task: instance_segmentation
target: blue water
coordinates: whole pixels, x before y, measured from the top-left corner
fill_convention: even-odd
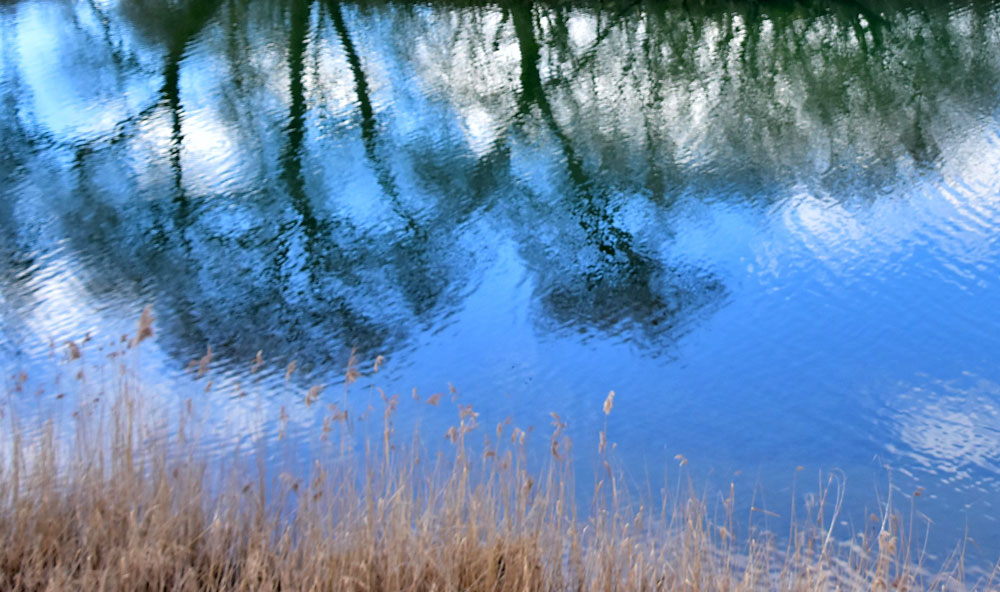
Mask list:
[[[608,431],[624,467],[653,482],[676,470],[680,453],[697,476],[724,487],[733,479],[747,500],[783,514],[794,484],[838,468],[848,477],[841,536],[860,531],[891,483],[905,507],[918,487],[939,557],[970,536],[970,556],[992,562],[1000,553],[1000,6],[994,2],[771,4],[758,5],[435,3],[233,0],[174,2],[22,0],[0,4],[0,350],[9,377],[23,369],[40,383],[74,367],[64,356],[65,341],[91,337],[82,362],[95,363],[153,305],[156,336],[142,351],[143,376],[169,407],[193,397],[210,409],[211,450],[247,440],[275,442],[282,413],[304,443],[330,409],[303,403],[308,387],[325,382],[324,400],[345,404],[341,382],[352,349],[365,370],[382,354],[384,369],[359,381],[345,403],[361,413],[377,391],[428,396],[454,385],[487,426],[506,417],[547,431],[552,411],[566,420],[578,450],[589,451],[605,421],[601,406],[609,390],[618,392]],[[40,420],[65,401],[50,387],[33,396],[7,396],[20,416]],[[454,420],[430,408],[409,419],[436,435]],[[210,391],[188,368],[210,345],[214,353]],[[259,373],[250,370],[258,349],[266,361]]]

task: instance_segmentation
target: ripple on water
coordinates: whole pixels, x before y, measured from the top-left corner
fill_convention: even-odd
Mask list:
[[[906,457],[918,463],[927,474],[958,489],[975,486],[974,476],[983,474],[971,468],[985,469],[991,476],[1000,472],[1000,384],[968,373],[952,380],[932,379],[918,386],[906,387],[885,400],[881,420],[882,425],[894,435],[890,451]],[[1000,487],[992,478],[994,492],[1000,492]]]
[[[157,335],[140,349],[150,402],[175,411],[187,396],[206,406],[206,451],[220,455],[249,444],[273,444],[284,421],[289,445],[304,462],[326,403],[341,402],[339,384],[351,346],[390,358],[392,393],[420,385],[423,397],[453,379],[485,415],[514,413],[544,427],[556,410],[590,436],[605,421],[599,405],[611,387],[623,395],[613,417],[623,448],[651,454],[701,451],[704,464],[812,463],[870,475],[872,454],[888,454],[907,478],[936,488],[935,496],[994,519],[1000,464],[997,304],[1000,299],[1000,132],[996,85],[1000,77],[997,11],[977,2],[885,8],[885,23],[858,23],[856,12],[823,7],[659,7],[655,15],[640,3],[613,19],[599,2],[565,11],[549,3],[502,7],[469,4],[297,3],[309,11],[275,9],[273,2],[0,1],[0,168],[0,253],[0,353],[15,349],[36,374],[76,371],[64,353],[69,339],[116,348],[146,304],[154,304]],[[185,368],[210,345],[215,353],[210,378]],[[23,398],[24,417],[38,420],[42,398]],[[303,403],[308,388],[327,383],[320,405]],[[267,364],[258,373],[249,369],[259,348]],[[301,368],[287,381],[284,368],[297,356]],[[85,348],[82,363],[97,363],[99,353]]]

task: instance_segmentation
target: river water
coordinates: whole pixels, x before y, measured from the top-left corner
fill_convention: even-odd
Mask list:
[[[551,411],[567,421],[580,449],[588,450],[606,420],[600,407],[610,388],[618,392],[608,430],[624,466],[655,480],[683,454],[692,470],[725,486],[735,478],[745,496],[781,514],[800,466],[813,484],[819,471],[842,470],[849,483],[841,535],[859,530],[892,483],[901,500],[923,487],[917,510],[930,519],[934,551],[942,555],[969,535],[969,553],[1000,556],[1000,5],[995,2],[606,2],[602,3],[342,2],[331,0],[14,0],[0,3],[0,350],[8,376],[22,369],[43,377],[62,365],[64,341],[105,343],[133,331],[142,308],[153,305],[156,339],[144,345],[143,375],[172,406],[192,395],[207,400],[218,441],[275,439],[278,415],[305,432],[322,420],[323,406],[305,406],[303,392],[321,381],[336,400],[352,348],[360,368],[384,355],[384,369],[360,382],[424,397],[452,386],[483,415],[547,428]],[[32,396],[7,396],[23,418],[59,404],[54,388]],[[214,388],[206,392],[188,369],[211,345]],[[263,350],[263,370],[252,373],[256,351]],[[431,432],[447,424],[427,417]]]

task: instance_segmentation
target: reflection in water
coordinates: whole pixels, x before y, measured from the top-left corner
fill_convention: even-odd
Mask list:
[[[938,382],[933,389],[919,387],[899,395],[888,403],[887,412],[893,415],[887,419],[898,434],[899,441],[909,449],[909,454],[933,473],[946,473],[945,478],[954,479],[960,474],[969,475],[971,466],[986,469],[994,476],[1000,468],[1000,384],[966,378],[960,381]]]
[[[638,403],[627,427],[639,450],[703,451],[703,463],[723,465],[833,463],[861,472],[875,453],[906,460],[916,481],[942,471],[982,485],[1000,470],[1000,450],[989,425],[1000,396],[993,388],[953,396],[940,382],[965,373],[996,384],[1000,209],[1000,13],[995,2],[692,3],[643,1],[577,4],[524,1],[407,3],[324,0],[95,1],[21,0],[0,7],[0,353],[29,362],[44,359],[48,341],[120,333],[147,303],[154,302],[165,375],[175,373],[210,343],[234,381],[261,347],[271,360],[299,359],[300,368],[340,366],[355,346],[363,359],[384,353],[424,381],[452,380],[510,397],[482,402],[487,411],[533,413],[538,405],[515,398],[527,392],[591,427],[600,408],[585,393],[615,388]],[[915,384],[912,395],[866,402],[862,394],[900,383]],[[252,415],[236,408],[224,411],[236,426]],[[867,433],[889,426],[890,443]]]
[[[713,298],[720,289],[715,281],[692,283],[678,269],[664,270],[659,261],[640,251],[632,233],[615,220],[615,202],[625,201],[613,188],[592,178],[580,156],[576,154],[570,138],[561,130],[539,71],[540,46],[535,36],[531,3],[517,3],[508,8],[519,48],[521,85],[515,123],[534,115],[557,146],[556,158],[564,163],[566,171],[556,186],[557,195],[547,200],[546,208],[555,207],[560,213],[554,236],[542,241],[535,239],[532,223],[520,224],[530,235],[523,239],[527,258],[538,272],[542,306],[547,316],[561,325],[580,323],[606,331],[627,322],[630,329],[647,335],[656,327],[668,328],[702,300]]]
[[[621,331],[641,343],[661,342],[726,292],[721,279],[692,262],[669,262],[662,249],[673,238],[669,212],[680,194],[731,194],[733,199],[780,199],[787,186],[803,184],[841,199],[868,199],[867,186],[884,190],[909,168],[933,165],[941,150],[939,139],[976,123],[1000,81],[996,52],[984,51],[995,32],[995,10],[974,4],[949,14],[930,8],[870,12],[798,6],[732,10],[676,8],[641,4],[577,9],[523,2],[432,10],[300,0],[278,3],[222,2],[91,4],[19,3],[6,8],[4,76],[6,188],[30,185],[43,176],[54,186],[48,211],[81,259],[92,290],[152,290],[181,350],[196,351],[207,340],[242,356],[257,345],[237,346],[251,334],[336,358],[352,343],[368,351],[383,350],[450,311],[475,280],[476,263],[488,249],[461,241],[483,226],[507,228],[534,275],[542,326]],[[47,58],[33,47],[39,28],[61,22]],[[84,62],[69,59],[77,46],[93,47]],[[57,107],[38,99],[55,93],[70,97]],[[115,110],[99,119],[95,128],[92,109]]]

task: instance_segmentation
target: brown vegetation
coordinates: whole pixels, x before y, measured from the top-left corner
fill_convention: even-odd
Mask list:
[[[189,428],[191,409],[168,427],[150,420],[159,410],[145,409],[142,389],[135,380],[115,379],[114,403],[88,402],[77,412],[73,437],[62,439],[53,427],[29,433],[11,419],[12,435],[0,451],[0,590],[280,590],[434,591],[863,589],[882,590],[964,588],[960,560],[949,570],[927,573],[913,555],[898,518],[888,511],[874,533],[849,545],[830,540],[838,502],[820,491],[811,519],[799,521],[783,541],[765,535],[738,541],[734,535],[732,490],[715,504],[693,496],[665,496],[655,508],[629,492],[616,472],[605,429],[594,448],[599,469],[586,507],[579,507],[563,421],[555,415],[544,469],[531,469],[525,432],[505,422],[489,429],[477,424],[478,413],[461,404],[444,453],[428,454],[418,438],[408,445],[395,442],[391,420],[400,400],[383,396],[382,425],[365,439],[352,417],[335,408],[322,429],[336,454],[316,460],[309,474],[282,472],[282,467],[263,466],[256,472],[203,454]],[[610,416],[615,400],[611,393],[602,408]],[[320,389],[309,389],[305,402],[318,397]],[[149,319],[139,339],[151,332]]]

